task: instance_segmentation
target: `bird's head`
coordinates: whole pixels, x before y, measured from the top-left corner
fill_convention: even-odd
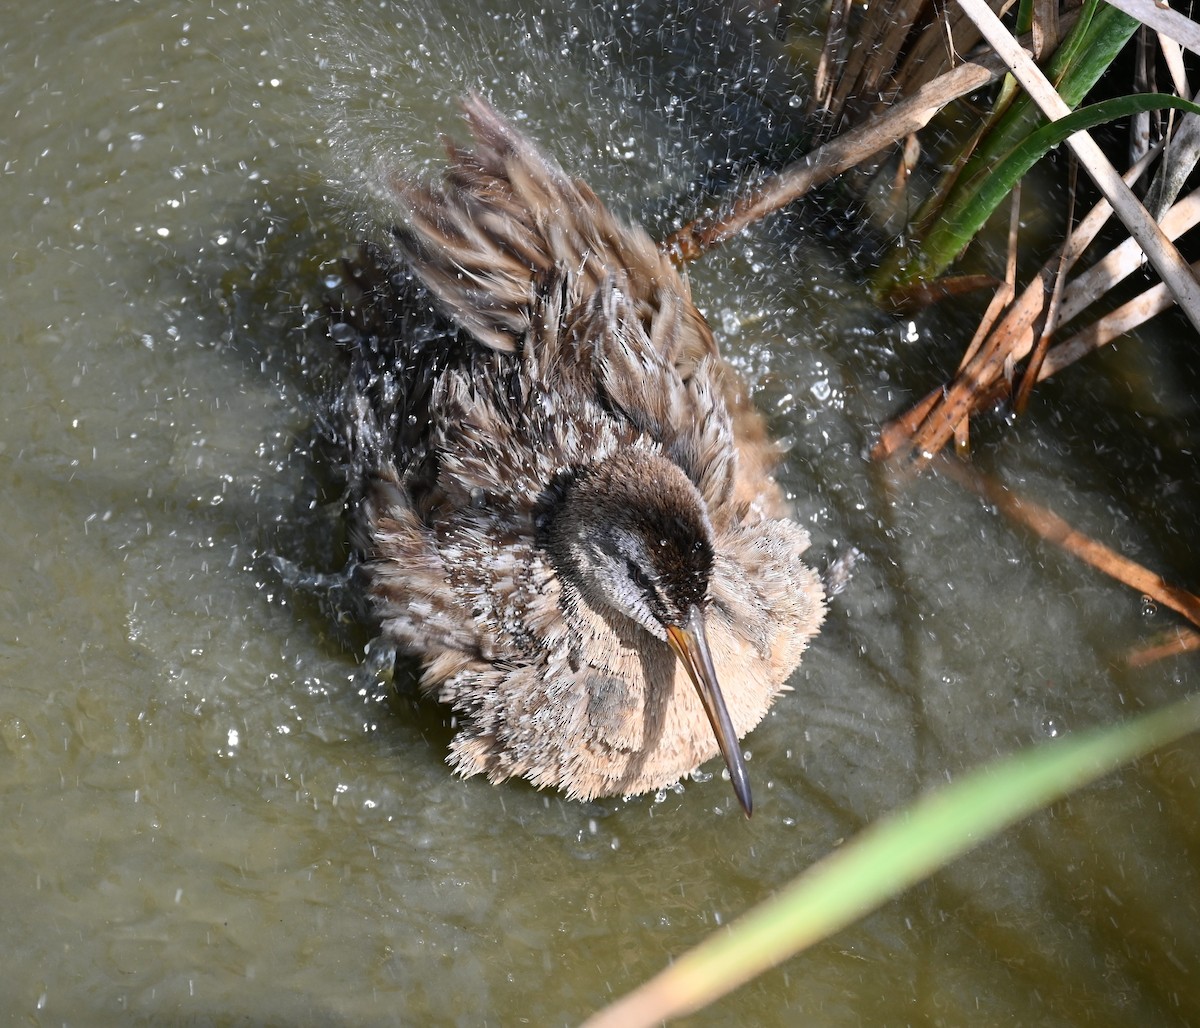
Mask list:
[[[714,668],[705,630],[709,586],[714,560],[712,529],[701,495],[679,467],[659,454],[631,447],[595,464],[575,479],[565,494],[550,533],[550,549],[559,566],[568,570],[573,583],[590,603],[603,605],[634,622],[674,651],[697,691],[729,771],[737,797],[748,817],[753,806],[744,762]]]

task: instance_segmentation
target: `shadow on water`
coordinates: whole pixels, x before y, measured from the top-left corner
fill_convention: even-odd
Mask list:
[[[287,486],[265,497],[256,489],[237,491],[208,517],[215,524],[237,533],[249,546],[250,557],[240,570],[258,577],[271,603],[282,597],[303,629],[331,661],[345,665],[350,676],[336,698],[346,711],[380,720],[387,731],[405,725],[402,737],[427,748],[433,760],[445,753],[453,731],[447,713],[435,704],[420,701],[416,690],[417,663],[403,658],[381,677],[361,664],[375,630],[361,589],[350,573],[351,550],[343,510],[346,473],[329,438],[328,406],[347,372],[348,364],[329,337],[329,309],[340,299],[340,260],[352,250],[354,239],[345,228],[345,212],[330,204],[308,175],[279,180],[227,214],[238,229],[231,251],[215,266],[196,255],[177,267],[179,285],[195,302],[218,310],[226,325],[213,346],[214,357],[237,368],[236,375],[270,390],[286,416],[260,448]],[[196,278],[195,268],[204,268],[206,277]]]

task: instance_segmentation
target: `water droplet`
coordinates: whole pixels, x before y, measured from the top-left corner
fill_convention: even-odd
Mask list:
[[[1042,718],[1039,728],[1042,734],[1048,738],[1057,738],[1065,732],[1065,726],[1061,719],[1053,715],[1047,715]]]
[[[329,333],[330,337],[335,343],[342,344],[348,344],[355,340],[357,334],[352,326],[346,323],[339,322],[330,326]]]
[[[1142,595],[1140,602],[1140,613],[1142,617],[1147,619],[1152,618],[1158,613],[1158,605],[1149,595]]]

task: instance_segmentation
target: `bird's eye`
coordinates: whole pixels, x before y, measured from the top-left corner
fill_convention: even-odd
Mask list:
[[[626,558],[626,572],[629,579],[643,594],[655,595],[654,585],[650,577],[642,567],[635,560]]]

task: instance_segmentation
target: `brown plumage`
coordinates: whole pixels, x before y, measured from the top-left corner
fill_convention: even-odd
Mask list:
[[[495,782],[517,775],[581,798],[634,794],[668,786],[721,751],[747,814],[751,798],[737,739],[758,723],[796,665],[825,612],[820,580],[800,559],[809,537],[784,515],[783,495],[769,475],[775,452],[736,372],[722,360],[684,281],[643,230],[617,222],[586,185],[569,178],[477,96],[463,102],[475,148],[450,147],[450,164],[440,185],[429,188],[398,179],[387,185],[398,207],[392,254],[373,246],[350,269],[349,303],[331,334],[349,347],[353,368],[337,407],[350,466],[350,502],[373,612],[387,644],[422,661],[421,689],[454,709],[457,726],[449,761],[462,774],[484,773]]]

